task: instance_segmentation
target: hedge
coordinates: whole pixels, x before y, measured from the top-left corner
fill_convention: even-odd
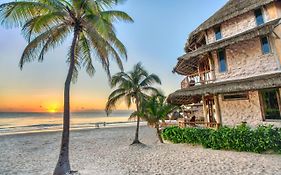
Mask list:
[[[228,127],[222,127],[217,130],[206,128],[189,128],[169,127],[164,129],[162,135],[164,139],[170,141],[174,143],[184,143],[197,145],[201,145],[205,148],[210,148],[218,150],[222,149],[227,150],[233,150],[240,151],[261,153],[269,151],[276,153],[281,153],[281,128],[275,128],[272,126],[259,126],[256,128],[251,128],[243,124],[232,128]]]

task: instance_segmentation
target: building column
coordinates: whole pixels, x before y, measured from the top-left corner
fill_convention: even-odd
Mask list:
[[[208,126],[209,120],[208,121],[207,111],[206,100],[205,102],[205,97],[203,94],[202,98],[203,104],[203,110],[204,122],[206,125],[207,126]]]
[[[210,69],[210,78],[213,82],[216,78],[215,75],[215,67],[213,58],[211,53],[209,53],[209,57],[208,57]]]
[[[268,35],[268,39],[270,44],[270,47],[272,52],[275,56],[275,59],[279,67],[280,70],[281,68],[281,54],[280,56],[281,52],[277,49],[281,46],[280,41],[279,35],[277,35],[279,29],[280,32],[281,29],[280,28],[281,26],[277,26],[279,27],[276,27],[272,35]]]
[[[214,95],[215,110],[216,118],[215,117],[217,124],[217,128],[221,126],[222,123],[221,114],[220,108],[218,95]]]

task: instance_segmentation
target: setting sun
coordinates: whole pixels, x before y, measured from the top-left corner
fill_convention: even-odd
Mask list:
[[[59,108],[59,105],[56,103],[51,103],[53,104],[49,104],[47,108],[47,112],[51,113],[55,113],[58,112]]]
[[[51,113],[56,113],[58,111],[55,109],[49,109],[48,112]]]

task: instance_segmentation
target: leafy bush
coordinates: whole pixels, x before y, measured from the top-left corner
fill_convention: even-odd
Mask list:
[[[273,126],[260,126],[254,129],[253,129],[243,124],[233,128],[227,127],[222,127],[217,130],[205,128],[189,128],[169,127],[165,129],[162,134],[164,139],[170,141],[174,143],[184,143],[197,145],[201,145],[206,148],[232,150],[251,152],[262,153],[268,151],[272,151],[277,153],[281,153],[281,129],[277,128],[273,128]]]

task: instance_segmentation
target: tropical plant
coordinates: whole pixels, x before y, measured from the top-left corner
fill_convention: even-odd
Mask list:
[[[58,162],[53,175],[59,175],[71,173],[69,158],[69,139],[70,117],[70,86],[71,82],[76,80],[79,68],[84,67],[89,75],[93,77],[95,70],[92,60],[92,54],[101,62],[108,75],[110,76],[109,66],[110,64],[109,58],[113,58],[117,62],[121,70],[123,70],[122,62],[121,58],[127,58],[125,47],[116,36],[114,28],[113,22],[119,20],[121,21],[132,22],[132,18],[124,12],[120,11],[110,10],[113,6],[118,4],[120,0],[21,0],[7,3],[0,4],[0,18],[1,24],[7,27],[22,27],[22,31],[28,42],[20,60],[20,68],[22,69],[24,64],[35,60],[44,61],[44,55],[50,50],[63,43],[70,34],[74,35],[67,60],[69,67],[64,89],[64,99],[63,130],[61,146]]]
[[[158,93],[158,90],[151,86],[155,83],[161,84],[160,78],[157,75],[153,74],[148,74],[148,73],[143,67],[141,63],[137,63],[133,68],[133,70],[127,73],[123,72],[118,73],[113,76],[111,82],[111,88],[118,87],[109,95],[108,100],[106,106],[106,111],[108,115],[114,108],[119,101],[124,100],[129,108],[131,107],[132,103],[135,103],[137,111],[140,112],[140,108],[144,99],[148,97],[149,95]],[[141,143],[139,140],[139,130],[140,116],[137,116],[137,125],[135,134],[135,138],[132,144],[137,144]]]
[[[281,128],[275,128],[272,126],[259,126],[256,128],[252,128],[243,124],[235,127],[221,127],[217,130],[212,129],[208,128],[189,128],[169,127],[164,129],[163,134],[163,138],[170,141],[174,143],[185,143],[190,144],[201,145],[206,148],[210,148],[218,150],[222,149],[227,150],[231,150],[260,153],[269,152],[281,153]]]
[[[160,125],[160,121],[161,121],[165,122],[165,118],[177,108],[176,106],[169,104],[165,101],[166,97],[160,94],[157,94],[153,96],[144,101],[141,112],[137,112],[137,111],[132,114],[131,117],[134,117],[139,115],[143,119],[148,122],[148,124],[152,125],[156,128],[157,134],[158,137],[160,142],[163,143],[163,140],[161,136]]]

